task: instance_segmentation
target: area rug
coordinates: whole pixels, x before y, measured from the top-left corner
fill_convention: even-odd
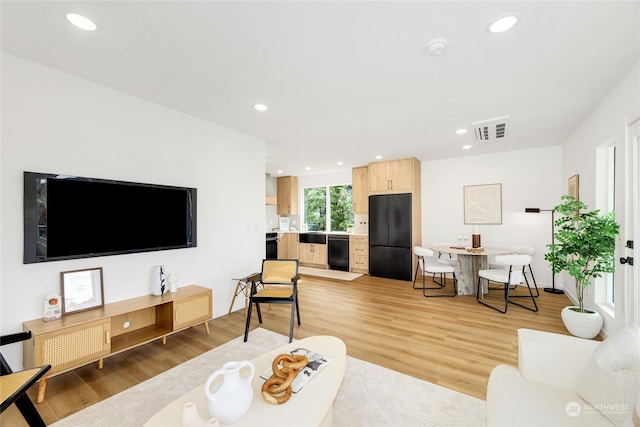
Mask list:
[[[484,426],[485,402],[481,400],[348,356],[345,378],[334,403],[333,425],[338,426],[425,426],[431,427],[460,426]],[[157,412],[177,398],[205,382],[209,375],[227,361],[250,359],[287,343],[288,337],[260,328],[250,332],[249,342],[244,343],[241,336],[229,342],[133,387],[50,425],[57,427],[116,427],[140,427]]]
[[[347,272],[338,270],[332,270],[315,268],[307,267],[300,266],[298,270],[300,274],[310,275],[315,276],[334,279],[342,280],[347,281],[351,281],[363,275],[362,274],[356,273]]]

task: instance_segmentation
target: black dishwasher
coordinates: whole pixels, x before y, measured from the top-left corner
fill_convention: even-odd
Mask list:
[[[330,269],[336,270],[349,271],[349,235],[329,234],[328,237],[328,263]]]

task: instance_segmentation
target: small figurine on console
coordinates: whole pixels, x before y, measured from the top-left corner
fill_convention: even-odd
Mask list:
[[[44,314],[43,321],[49,321],[59,319],[62,317],[61,300],[60,294],[57,292],[46,295],[44,306]]]

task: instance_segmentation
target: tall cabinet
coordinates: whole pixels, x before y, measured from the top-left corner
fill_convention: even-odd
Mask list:
[[[368,213],[369,180],[368,170],[368,166],[363,166],[361,167],[356,167],[352,169],[352,191],[353,213],[364,214]]]
[[[422,246],[421,209],[421,162],[415,158],[402,159],[368,163],[369,187],[369,275],[396,278],[402,280],[410,280],[417,265],[417,259],[412,253],[413,246]],[[392,254],[401,254],[401,267],[388,268],[388,262],[381,267],[380,262]],[[380,226],[387,224],[387,236],[402,236],[402,242],[389,241],[386,246],[383,241],[377,241],[377,236],[386,235],[380,231]],[[405,195],[390,197],[376,197],[381,195]]]
[[[296,176],[277,177],[277,214],[283,216],[294,215],[298,215],[298,177]]]

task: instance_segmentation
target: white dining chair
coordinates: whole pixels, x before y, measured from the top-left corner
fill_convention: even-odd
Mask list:
[[[414,254],[418,257],[418,261],[413,281],[413,289],[422,289],[424,297],[455,297],[457,293],[457,279],[455,274],[455,270],[453,266],[428,260],[433,259],[435,253],[430,249],[417,246],[414,249]],[[427,294],[427,290],[438,289],[442,289],[446,287],[446,282],[447,274],[451,274],[453,283],[453,294],[435,293]],[[425,276],[430,274],[434,277],[433,282],[438,286],[427,287]],[[422,280],[422,287],[416,287],[416,283],[419,270],[421,270]],[[440,281],[435,280],[435,275],[438,275]]]
[[[506,314],[509,303],[514,304],[526,309],[537,312],[538,308],[535,297],[527,280],[524,281],[528,290],[529,295],[509,295],[512,286],[516,287],[522,284],[524,279],[523,266],[531,264],[531,255],[499,255],[495,257],[494,264],[501,268],[484,269],[479,271],[476,292],[477,301],[482,304]],[[485,294],[489,295],[489,291],[498,289],[504,291],[504,310],[488,303],[484,297],[484,289],[488,290]],[[524,298],[522,297],[531,298],[534,307],[529,307],[514,301],[513,298]],[[493,288],[489,286],[490,283],[498,284],[499,288]],[[486,280],[486,289],[483,285],[482,280]]]
[[[530,277],[535,289],[535,297],[539,297],[539,290],[532,270],[531,263],[522,266],[522,272],[525,280],[529,285],[529,275]],[[529,246],[510,246],[507,248],[515,254],[524,255],[530,255],[532,258],[536,251],[534,248]],[[495,262],[491,262],[488,267],[493,269],[502,268],[506,268],[505,266],[501,266],[496,264]]]
[[[443,264],[454,266],[454,268],[458,266],[457,258],[455,254],[439,252],[436,261]],[[433,246],[447,246],[449,247],[454,245],[448,242],[440,242],[438,243],[434,243]]]

